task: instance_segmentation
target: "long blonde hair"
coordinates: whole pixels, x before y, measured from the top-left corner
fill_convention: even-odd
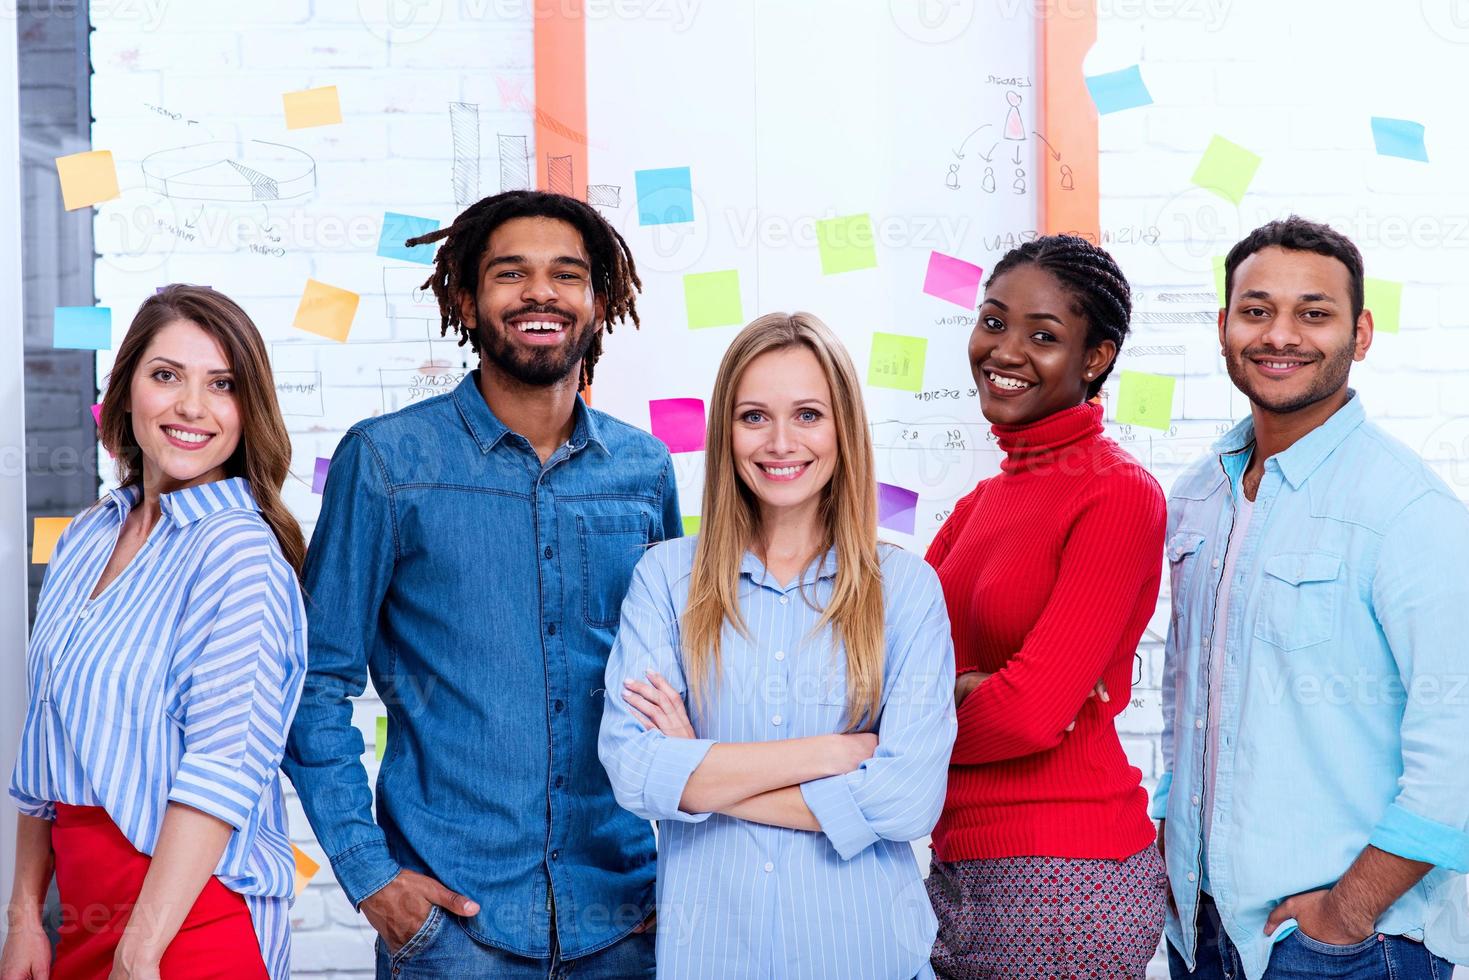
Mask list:
[[[737,603],[740,570],[745,553],[757,540],[760,520],[756,496],[738,477],[733,457],[732,434],[737,386],[752,361],[765,353],[799,346],[810,350],[820,364],[831,392],[837,451],[835,470],[822,495],[820,511],[825,540],[814,561],[835,548],[836,572],[832,595],[812,633],[818,633],[830,623],[833,643],[846,647],[847,730],[874,723],[880,707],[884,661],[884,621],[881,573],[878,554],[875,469],[867,417],[856,370],[844,346],[822,321],[809,313],[769,313],[748,324],[727,348],[718,370],[708,415],[702,518],[681,632],[686,674],[697,705],[702,705],[721,675],[721,632],[726,621],[746,637],[750,636]]]

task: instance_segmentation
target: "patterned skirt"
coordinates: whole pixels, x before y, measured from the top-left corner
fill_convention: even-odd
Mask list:
[[[1164,921],[1167,882],[1164,863],[1154,844],[1124,860],[1023,857],[947,862],[934,859],[926,884],[939,927],[931,962],[939,978],[961,980],[1141,980],[1158,947]]]

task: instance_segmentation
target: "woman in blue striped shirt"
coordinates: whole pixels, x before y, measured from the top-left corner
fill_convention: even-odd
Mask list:
[[[295,876],[277,767],[305,673],[303,606],[296,575],[305,551],[300,529],[279,498],[291,456],[263,342],[250,318],[230,299],[208,288],[174,285],[144,302],[119,348],[100,416],[101,440],[117,462],[121,485],[73,521],[58,541],[40,596],[28,656],[29,704],[10,793],[21,809],[9,935],[0,962],[3,976],[125,980],[289,977],[289,906]],[[61,938],[54,959],[40,917],[53,870],[62,902]]]
[[[799,313],[758,318],[733,341],[719,368],[709,414],[702,526],[698,537],[663,542],[637,565],[608,665],[599,751],[620,804],[659,822],[657,971],[660,978],[826,978],[894,980],[925,976],[936,925],[910,842],[929,833],[942,807],[955,722],[952,699],[953,651],[943,597],[936,575],[920,558],[877,541],[873,454],[856,372],[841,342],[816,317]]]

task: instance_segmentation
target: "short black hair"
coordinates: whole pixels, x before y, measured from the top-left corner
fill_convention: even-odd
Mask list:
[[[576,198],[542,191],[514,190],[487,197],[465,209],[450,226],[406,240],[407,247],[444,240],[435,257],[433,274],[422,286],[433,290],[441,313],[441,336],[453,327],[459,335],[459,345],[468,344],[479,352],[479,338],[462,320],[459,303],[463,296],[477,297],[479,268],[491,234],[500,224],[516,218],[539,217],[564,221],[577,229],[589,254],[594,294],[604,303],[603,326],[610,335],[614,324],[630,318],[635,328],[641,326],[634,295],[642,288],[630,250],[622,236],[596,209]],[[595,365],[602,351],[603,338],[600,332],[593,340],[582,363],[580,385],[584,388],[591,385]]]
[[[1091,350],[1107,340],[1113,341],[1119,353],[1129,332],[1132,308],[1130,285],[1117,263],[1106,250],[1079,236],[1061,234],[1041,236],[1010,250],[995,266],[985,284],[986,290],[1001,275],[1019,265],[1034,264],[1055,276],[1074,299],[1076,312],[1087,319],[1086,347]],[[1117,357],[1088,387],[1087,398],[1096,397],[1116,363]]]
[[[1231,248],[1225,260],[1225,304],[1227,310],[1232,296],[1236,269],[1246,258],[1267,247],[1278,247],[1291,251],[1310,252],[1337,259],[1347,268],[1354,329],[1364,307],[1364,263],[1361,253],[1350,239],[1326,225],[1292,215],[1286,219],[1274,221],[1257,228]]]

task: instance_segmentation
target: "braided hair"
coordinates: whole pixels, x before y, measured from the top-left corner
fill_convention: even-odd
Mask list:
[[[1038,237],[1011,250],[997,263],[985,284],[986,288],[1007,271],[1024,264],[1033,264],[1052,274],[1074,298],[1074,312],[1085,317],[1087,322],[1086,347],[1091,350],[1107,340],[1113,341],[1119,352],[1128,333],[1132,309],[1130,286],[1117,263],[1107,251],[1079,236],[1063,234]],[[1087,399],[1096,397],[1116,362],[1116,357],[1087,388]]]
[[[460,347],[467,343],[478,353],[481,347],[475,331],[461,319],[461,298],[477,296],[480,263],[494,229],[514,218],[537,217],[561,220],[577,229],[589,254],[594,294],[604,302],[603,326],[609,335],[615,322],[631,319],[635,328],[641,326],[634,295],[642,288],[628,244],[597,210],[580,200],[568,196],[540,191],[514,190],[487,197],[467,208],[447,227],[405,240],[406,247],[443,240],[435,256],[433,272],[422,288],[431,288],[439,304],[442,336],[455,329]],[[602,352],[603,335],[597,332],[582,362],[580,387],[585,388],[592,384],[594,367]]]

